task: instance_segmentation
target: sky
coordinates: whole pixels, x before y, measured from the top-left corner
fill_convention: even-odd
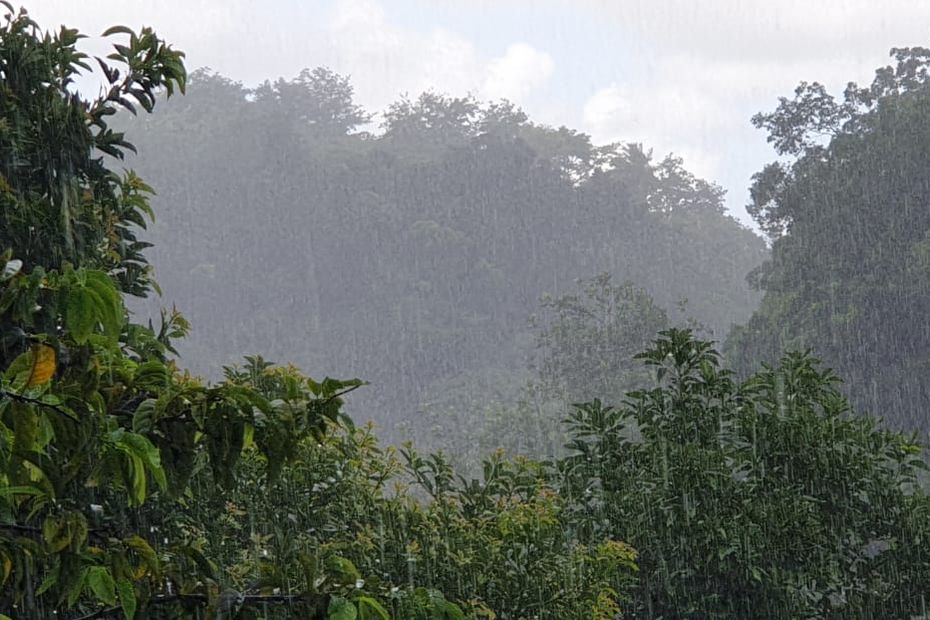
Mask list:
[[[726,188],[728,210],[743,223],[752,225],[745,209],[752,174],[776,157],[761,130],[754,129],[749,120],[755,112],[772,110],[801,81],[819,81],[839,96],[847,82],[870,83],[875,69],[888,64],[891,47],[930,46],[930,0],[484,0],[35,0],[24,5],[42,28],[73,27],[93,36],[112,25],[152,26],[161,37],[186,53],[188,70],[205,66],[251,87],[267,79],[294,78],[302,69],[323,66],[350,77],[359,104],[376,113],[404,94],[414,97],[426,89],[452,95],[472,94],[482,100],[509,99],[524,109],[533,121],[584,131],[597,145],[617,141],[641,143],[659,158],[671,152],[683,158],[687,169]],[[87,52],[106,53],[106,43],[93,37],[86,41]]]

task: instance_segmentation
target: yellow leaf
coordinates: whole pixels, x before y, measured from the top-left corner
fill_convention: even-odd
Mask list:
[[[25,387],[32,387],[43,384],[49,381],[55,373],[56,369],[56,354],[54,349],[47,345],[41,344],[37,344],[32,347],[32,366],[29,378]]]

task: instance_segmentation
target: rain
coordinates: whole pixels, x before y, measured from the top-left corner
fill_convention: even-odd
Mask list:
[[[927,473],[930,413],[930,5],[914,0],[753,1],[601,0],[335,0],[243,2],[0,0],[0,620],[84,619],[577,620],[704,618],[930,618],[930,477]]]

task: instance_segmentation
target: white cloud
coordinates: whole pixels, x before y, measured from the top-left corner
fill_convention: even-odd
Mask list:
[[[154,26],[160,35],[188,53],[188,67],[208,66],[246,84],[297,74],[303,68],[324,65],[350,77],[359,103],[372,111],[381,110],[404,93],[415,96],[427,88],[459,96],[469,92],[486,99],[507,98],[526,108],[534,120],[588,130],[596,142],[639,141],[661,153],[674,150],[699,174],[723,180],[731,187],[731,207],[739,212],[751,174],[772,154],[763,135],[748,125],[753,112],[769,110],[801,80],[824,82],[832,91],[840,91],[848,79],[868,84],[876,66],[887,63],[889,47],[925,44],[930,34],[930,0],[707,0],[480,0],[406,1],[404,18],[390,0],[271,0],[261,3],[248,0],[22,0],[43,26],[53,28],[63,22],[94,35],[113,23]],[[455,15],[483,19],[481,30],[458,29]],[[98,54],[108,50],[93,39],[86,46]]]
[[[694,87],[686,82],[677,84],[658,79],[649,85],[612,84],[595,92],[584,104],[582,115],[583,128],[591,134],[596,143],[616,142],[637,142],[655,150],[658,157],[671,151],[684,158],[689,168],[699,175],[714,178],[719,172],[717,166],[720,160],[719,151],[728,124],[732,123],[725,107],[705,90]],[[716,144],[708,143],[706,136],[716,132],[720,141]]]
[[[636,120],[636,112],[620,87],[616,85],[612,85],[598,91],[588,99],[583,108],[583,121],[586,127],[608,141],[622,139],[621,134],[633,126]]]
[[[524,43],[517,43],[509,46],[503,56],[491,60],[486,67],[487,77],[481,90],[482,94],[491,99],[508,99],[512,101],[520,101],[535,89],[540,87],[551,77],[554,67],[553,61],[549,54],[538,50]]]
[[[258,6],[245,0],[231,0],[220,3],[206,0],[87,0],[79,3],[67,0],[46,0],[30,13],[42,24],[52,28],[63,22],[94,35],[116,22],[136,27],[151,24],[161,36],[186,52],[189,68],[206,66],[250,85],[268,79],[293,77],[303,68],[324,65],[340,73],[350,75],[359,102],[370,110],[381,110],[404,93],[414,96],[428,89],[459,96],[470,92],[482,98],[507,98],[519,104],[548,81],[553,72],[554,62],[550,55],[525,43],[514,42],[499,56],[478,49],[475,42],[447,28],[436,26],[423,30],[405,28],[392,21],[388,3],[372,0],[336,0],[327,12],[311,11],[298,2]],[[107,46],[100,40],[90,40],[87,47],[97,54],[107,53]]]
[[[856,55],[872,50],[876,42],[893,38],[888,44],[911,45],[926,39],[930,10],[930,4],[924,0],[781,0],[775,2],[761,2],[757,0],[716,0],[698,3],[691,0],[579,0],[578,5],[601,20],[611,20],[626,31],[634,31],[664,53],[684,52],[688,54],[711,58],[770,60],[785,62],[801,59]]]
[[[297,56],[310,59],[303,65],[327,65],[338,72],[350,75],[359,101],[370,110],[382,110],[402,94],[415,96],[428,89],[457,96],[472,93],[481,98],[508,98],[519,104],[551,76],[554,63],[548,54],[523,43],[511,44],[501,57],[491,58],[479,50],[473,41],[444,27],[434,27],[425,32],[404,28],[392,23],[382,4],[369,0],[339,0],[323,28],[322,36],[315,41],[308,41],[305,52]]]

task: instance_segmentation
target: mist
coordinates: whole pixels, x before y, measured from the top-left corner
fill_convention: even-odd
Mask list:
[[[925,618],[930,558],[930,501],[926,472],[930,287],[930,51],[925,44],[930,9],[917,2],[758,3],[446,2],[334,0],[316,3],[72,3],[54,1],[0,9],[0,369],[0,618],[620,618]]]

